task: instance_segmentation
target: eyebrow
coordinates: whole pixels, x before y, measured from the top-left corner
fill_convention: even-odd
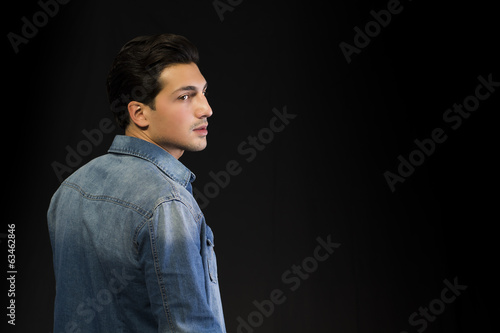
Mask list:
[[[174,94],[180,91],[198,91],[197,87],[189,85],[190,86],[184,86],[177,89],[173,92],[171,93]],[[209,84],[206,82],[202,90],[205,90]]]

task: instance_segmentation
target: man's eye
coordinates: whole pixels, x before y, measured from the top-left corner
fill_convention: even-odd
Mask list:
[[[207,96],[208,92],[205,90],[204,92],[203,90],[203,95],[206,96]]]
[[[183,100],[187,100],[189,97],[189,95],[185,94],[187,95],[183,95],[178,98],[178,99]]]

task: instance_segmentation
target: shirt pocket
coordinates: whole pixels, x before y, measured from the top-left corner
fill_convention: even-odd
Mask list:
[[[217,283],[218,278],[216,257],[214,249],[215,246],[214,241],[214,237],[212,232],[210,228],[207,226],[207,237],[206,241],[207,249],[207,261],[208,271],[209,277],[211,282],[216,283]]]

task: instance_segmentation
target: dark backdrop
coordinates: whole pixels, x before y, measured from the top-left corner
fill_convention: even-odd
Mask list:
[[[494,140],[498,132],[499,81],[498,22],[493,3],[419,0],[383,1],[148,1],[73,1],[58,6],[46,5],[48,14],[39,14],[45,1],[19,1],[4,11],[4,67],[6,71],[3,92],[3,169],[7,216],[2,234],[2,254],[7,258],[7,224],[16,223],[15,328],[19,332],[51,332],[55,286],[45,215],[50,199],[60,182],[53,167],[66,165],[61,178],[90,160],[105,153],[118,129],[100,128],[100,124],[111,118],[104,83],[111,61],[125,42],[138,35],[172,32],[188,36],[200,49],[202,71],[209,83],[209,100],[215,113],[210,120],[209,148],[199,153],[186,153],[180,160],[197,175],[196,185],[207,221],[216,236],[220,284],[228,332],[409,332],[493,332],[497,326],[498,304],[498,243],[496,235],[498,165]],[[443,119],[452,105],[465,103],[474,111],[466,118]],[[393,192],[384,175],[387,171],[397,175],[400,162],[411,158],[417,166],[400,166],[404,182],[395,181]],[[269,129],[272,118],[285,112],[289,117],[277,133]],[[221,173],[230,161],[239,165],[240,173],[224,178]],[[84,133],[101,131],[103,138],[90,146]],[[14,48],[9,40],[9,32],[22,36],[24,27],[25,40]],[[478,90],[485,100],[474,98],[480,75],[491,84]],[[359,48],[347,58],[339,45],[344,42]],[[441,128],[440,143],[429,144],[434,129]],[[69,150],[81,151],[69,167],[66,159]],[[3,310],[10,304],[9,287],[5,282]],[[426,143],[428,156],[419,151],[416,141]],[[318,245],[330,242],[330,254]],[[6,260],[1,271],[10,271]],[[37,32],[28,26],[35,20]],[[258,140],[252,149],[252,136]],[[388,7],[395,13],[386,16]]]

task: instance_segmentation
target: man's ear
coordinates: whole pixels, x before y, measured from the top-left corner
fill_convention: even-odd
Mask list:
[[[145,115],[145,109],[147,106],[142,103],[135,101],[131,101],[128,105],[128,110],[131,121],[137,125],[139,127],[143,128],[148,126],[149,122]]]

